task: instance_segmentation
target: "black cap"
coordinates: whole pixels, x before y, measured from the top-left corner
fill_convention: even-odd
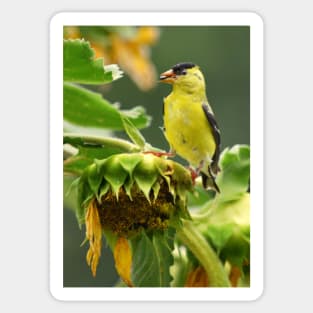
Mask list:
[[[172,67],[173,72],[177,75],[182,75],[186,74],[186,69],[192,68],[196,66],[195,64],[190,62],[185,62],[187,63],[179,63]]]

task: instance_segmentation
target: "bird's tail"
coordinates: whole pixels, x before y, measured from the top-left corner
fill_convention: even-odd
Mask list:
[[[200,172],[202,179],[202,184],[205,189],[212,189],[219,193],[220,193],[220,190],[217,184],[216,185],[215,177],[212,172],[209,166],[208,168],[208,173]]]

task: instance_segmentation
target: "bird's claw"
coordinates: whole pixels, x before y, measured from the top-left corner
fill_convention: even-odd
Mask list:
[[[160,157],[165,156],[170,157],[174,157],[175,155],[175,153],[171,152],[165,152],[149,151],[145,151],[142,153],[147,154],[153,154],[155,156]]]
[[[198,171],[194,170],[191,166],[188,166],[187,168],[190,172],[193,186],[195,186],[195,181],[196,179],[199,175]]]

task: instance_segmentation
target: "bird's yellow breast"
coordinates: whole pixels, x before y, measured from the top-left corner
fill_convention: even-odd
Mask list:
[[[203,160],[210,161],[215,152],[216,146],[211,128],[202,107],[203,102],[191,95],[179,95],[172,93],[164,100],[164,119],[165,135],[172,149],[173,149],[182,157],[188,161],[191,165],[198,165]]]

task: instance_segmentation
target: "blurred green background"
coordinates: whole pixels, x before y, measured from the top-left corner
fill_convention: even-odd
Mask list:
[[[221,130],[222,149],[238,144],[250,144],[250,29],[246,26],[190,27],[160,27],[160,37],[158,41],[151,49],[151,61],[155,64],[158,75],[179,62],[193,62],[200,66],[206,79],[207,91],[207,96],[215,115]],[[88,248],[88,244],[80,247],[85,235],[85,228],[79,229],[75,216],[71,210],[64,210],[64,287],[85,287],[89,286],[100,287],[107,287],[112,286],[117,282],[117,278],[111,253],[108,249],[103,248],[96,278],[92,277],[90,269],[87,265],[85,256]],[[162,112],[163,106],[163,98],[169,94],[172,86],[158,83],[151,91],[142,92],[126,74],[123,78],[112,83],[109,89],[93,88],[94,90],[103,92],[103,97],[113,102],[119,102],[124,110],[139,105],[144,106],[147,112],[153,119],[150,127],[141,131],[147,140],[154,146],[168,150],[168,145],[160,128],[163,124]],[[118,136],[127,138],[121,132]]]

